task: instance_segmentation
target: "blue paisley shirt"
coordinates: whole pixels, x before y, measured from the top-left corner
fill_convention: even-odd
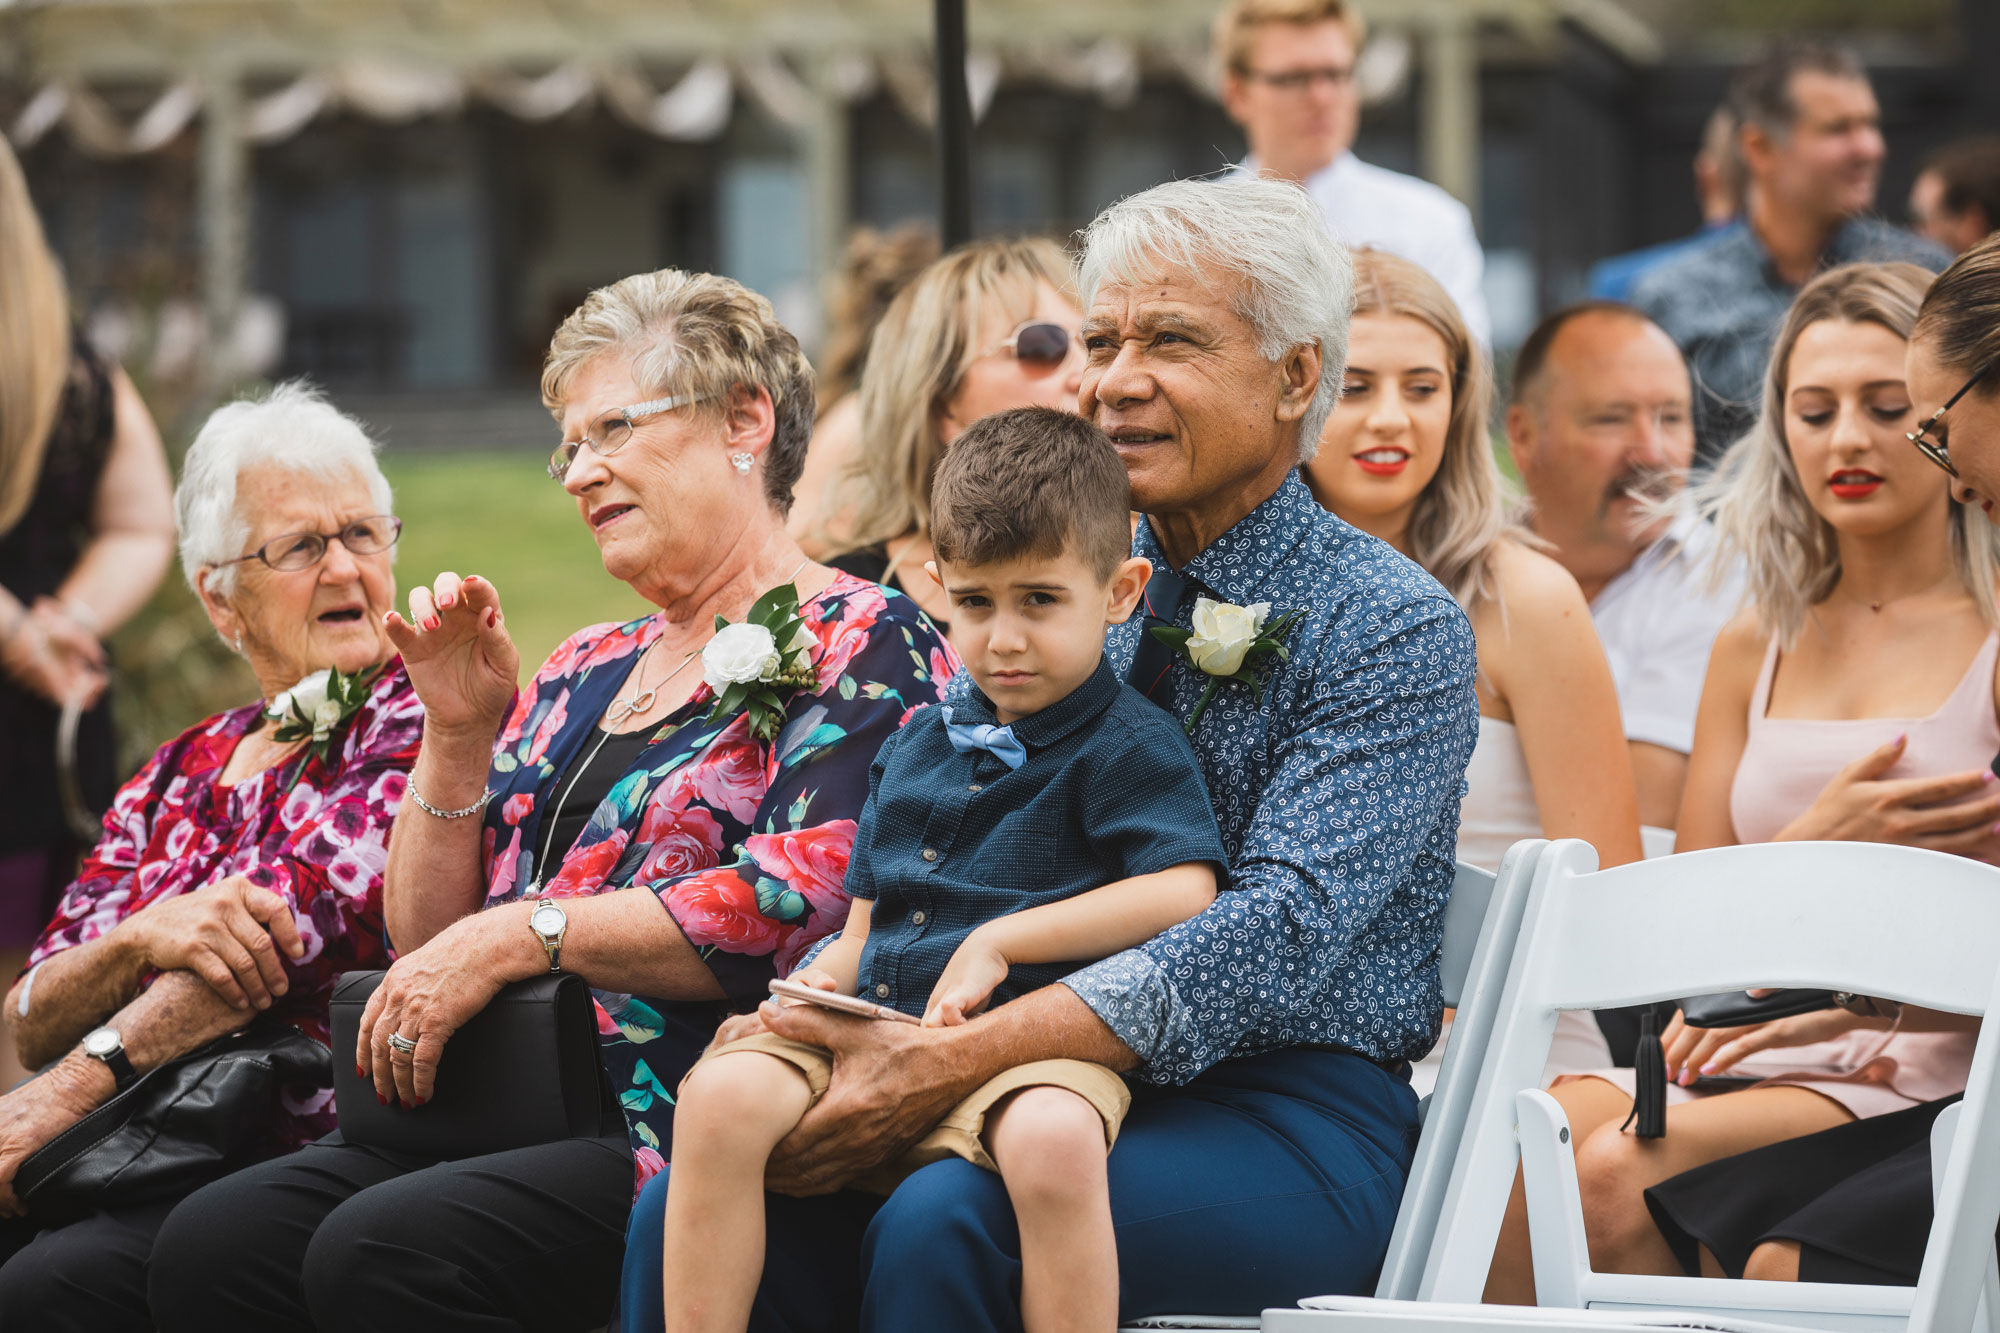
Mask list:
[[[1320,508],[1294,472],[1275,493],[1179,571],[1188,584],[1177,607],[1154,612],[1190,629],[1196,596],[1305,614],[1288,636],[1289,662],[1272,664],[1260,703],[1241,685],[1223,687],[1191,739],[1231,861],[1231,888],[1210,909],[1141,946],[1091,965],[1063,980],[1143,1061],[1135,1077],[1160,1085],[1183,1084],[1220,1060],[1298,1045],[1339,1045],[1375,1059],[1415,1058],[1435,1043],[1443,1010],[1438,971],[1443,911],[1453,882],[1459,803],[1477,731],[1475,640],[1457,603],[1419,566]],[[1184,720],[1207,679],[1182,659],[1156,698]],[[1136,617],[1111,631],[1106,653],[1121,673],[1129,669],[1143,628]],[[1148,523],[1140,524],[1132,549],[1158,565],[1166,561]]]

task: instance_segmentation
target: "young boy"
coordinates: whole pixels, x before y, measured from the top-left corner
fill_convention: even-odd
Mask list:
[[[1130,557],[1128,477],[1107,437],[1079,416],[1030,407],[983,418],[953,442],[934,481],[931,574],[949,594],[954,642],[976,690],[953,689],[953,703],[919,711],[879,751],[846,878],[852,908],[841,934],[795,980],[921,1014],[926,1025],[951,1025],[1152,937],[1208,907],[1227,859],[1190,747],[1177,720],[1119,681],[1102,655],[1105,628],[1130,616],[1151,572],[1146,560]],[[1130,1095],[1112,1070],[1075,1060],[1049,1060],[1006,1071],[957,1108],[904,1160],[861,1186],[887,1194],[909,1172],[952,1153],[1001,1174],[1021,1225],[1023,1321],[1029,1333],[1116,1328],[1118,1281],[1105,1161]],[[664,1254],[666,1326],[672,1332],[745,1329],[764,1265],[763,1176],[769,1153],[827,1088],[827,1052],[763,1032],[712,1051],[685,1078],[676,1111]]]

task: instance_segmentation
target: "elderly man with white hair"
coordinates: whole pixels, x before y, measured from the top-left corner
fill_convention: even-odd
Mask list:
[[[0,1327],[52,1330],[150,1329],[145,1280],[154,1238],[172,1205],[204,1181],[184,1172],[175,1195],[106,1193],[82,1219],[15,1196],[14,1177],[28,1157],[146,1072],[240,1028],[290,1025],[325,1043],[330,990],[342,971],[385,966],[381,898],[389,831],[418,750],[423,712],[381,624],[396,595],[391,559],[400,526],[366,432],[302,385],[282,385],[262,401],[232,403],[213,414],[189,449],[176,499],[182,566],[218,634],[249,661],[261,698],[203,721],[164,745],[118,793],[96,843],[5,1000],[4,1015],[24,1064],[44,1073],[0,1099],[0,1242]],[[273,1103],[257,1136],[264,1154],[293,1150],[333,1129],[332,1101],[315,1086],[298,1086]],[[361,680],[351,702],[317,706],[328,692],[309,678],[331,669]],[[295,698],[317,726],[303,726],[288,705]]]
[[[885,1201],[842,1186],[904,1150],[965,1094],[999,1070],[1041,1058],[1074,1057],[1124,1070],[1138,1095],[1108,1160],[1124,1319],[1174,1311],[1247,1314],[1316,1293],[1364,1290],[1382,1260],[1419,1126],[1406,1063],[1435,1042],[1441,1009],[1437,964],[1464,771],[1477,732],[1473,635],[1455,601],[1415,564],[1317,507],[1298,475],[1340,390],[1352,293],[1352,266],[1297,187],[1263,179],[1162,185],[1111,207],[1088,228],[1081,272],[1088,360],[1079,407],[1115,441],[1144,515],[1132,549],[1155,564],[1145,623],[1114,628],[1108,652],[1127,678],[1187,724],[1231,858],[1230,887],[1203,915],[960,1027],[925,1029],[803,1008],[766,1006],[755,1022],[836,1053],[831,1088],[771,1161],[766,1275],[753,1329],[1020,1329],[1015,1212],[998,1177],[956,1160],[921,1169]],[[658,1301],[662,1179],[637,1204],[628,1240],[624,1311],[628,1330]],[[1287,649],[1239,664],[1251,624]],[[1193,633],[1194,656],[1148,632],[1161,625]]]

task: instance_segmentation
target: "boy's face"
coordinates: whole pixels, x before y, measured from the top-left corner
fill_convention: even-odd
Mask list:
[[[926,567],[950,598],[951,640],[975,682],[994,704],[997,719],[1003,726],[1058,702],[1088,679],[1101,657],[1106,626],[1128,620],[1152,571],[1148,561],[1135,557],[1124,560],[1106,577],[1100,577],[1087,559],[1069,546],[1058,556],[1026,556],[980,566],[936,560]]]

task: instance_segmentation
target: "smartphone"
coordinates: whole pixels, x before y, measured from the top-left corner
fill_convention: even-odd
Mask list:
[[[866,1018],[920,1024],[920,1019],[904,1012],[857,997],[824,990],[787,980],[775,979],[768,983],[770,994],[789,1000],[808,1003],[839,1012]]]
[[[1759,1076],[1743,1076],[1723,1074],[1698,1076],[1691,1086],[1690,1091],[1711,1092],[1725,1092],[1745,1089],[1764,1082],[1764,1078]]]

